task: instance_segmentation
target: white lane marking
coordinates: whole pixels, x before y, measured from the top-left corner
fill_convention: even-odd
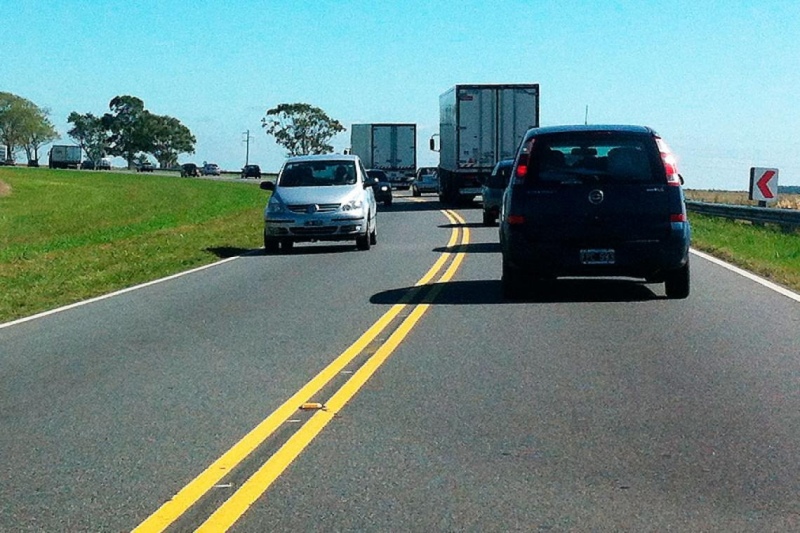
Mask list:
[[[698,250],[691,249],[692,253],[722,267],[740,275],[764,286],[795,301],[800,302],[800,294],[794,292],[788,289],[740,268]]]
[[[182,276],[194,273],[238,259],[240,256],[234,256],[220,261],[175,274],[173,275],[134,286],[79,302],[33,315],[28,317],[24,317],[7,323],[0,324],[0,329],[6,328],[26,322],[41,318],[57,313],[110,298],[129,292],[174,279],[178,278]]]

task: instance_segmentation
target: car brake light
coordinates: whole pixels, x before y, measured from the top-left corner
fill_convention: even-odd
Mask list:
[[[507,219],[509,225],[519,225],[524,224],[525,220],[525,217],[521,215],[509,215]]]
[[[671,214],[670,217],[670,222],[687,222],[687,215],[684,213],[680,213],[678,214]]]
[[[528,174],[528,169],[530,154],[536,139],[532,138],[524,143],[517,157],[514,175],[514,184],[523,184]]]
[[[662,160],[664,166],[667,179],[667,185],[672,186],[681,186],[681,180],[677,165],[677,160],[667,144],[660,138],[656,137],[656,142],[659,149]]]

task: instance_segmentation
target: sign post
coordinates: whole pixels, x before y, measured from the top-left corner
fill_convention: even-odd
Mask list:
[[[766,207],[767,203],[771,203],[777,201],[778,197],[778,168],[764,168],[752,167],[750,170],[750,178],[749,199],[758,201],[760,207]]]

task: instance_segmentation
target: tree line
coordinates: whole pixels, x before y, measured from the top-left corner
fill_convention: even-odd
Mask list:
[[[109,104],[109,112],[99,116],[89,113],[71,112],[67,119],[71,127],[67,133],[81,148],[89,160],[96,161],[106,156],[118,156],[125,159],[129,168],[147,161],[149,155],[155,158],[161,168],[177,167],[179,153],[194,154],[196,139],[189,129],[176,118],[152,113],[146,109],[142,100],[134,96],[124,95],[113,98]],[[287,149],[287,155],[330,153],[334,148],[327,142],[336,134],[346,130],[341,123],[329,117],[323,110],[305,103],[279,104],[267,112],[261,123],[265,133],[274,137],[276,142]],[[6,92],[0,92],[0,143],[6,147],[7,156],[13,164],[15,154],[24,150],[29,165],[38,165],[39,149],[44,145],[61,138],[49,118],[50,111],[22,97]]]
[[[148,160],[148,155],[154,157],[161,168],[170,168],[178,165],[178,155],[182,153],[194,153],[196,139],[189,129],[174,117],[154,114],[146,109],[142,100],[133,96],[124,95],[113,98],[109,104],[109,112],[99,116],[89,113],[71,112],[67,119],[71,127],[67,133],[84,151],[88,159],[95,161],[105,156],[119,156],[125,159],[129,168]],[[0,92],[0,141],[6,148],[7,155],[13,163],[15,154],[24,149],[29,165],[38,165],[39,149],[44,145],[61,138],[49,118],[49,111],[24,98],[10,93]]]

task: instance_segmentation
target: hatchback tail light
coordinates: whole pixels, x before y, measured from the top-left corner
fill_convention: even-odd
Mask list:
[[[681,179],[678,170],[676,157],[663,139],[656,137],[656,141],[662,160],[665,170],[667,181],[667,185],[672,186],[681,186]]]
[[[535,138],[528,139],[530,140],[525,141],[517,157],[513,179],[513,184],[517,185],[524,183],[528,174],[530,155],[534,144]]]

